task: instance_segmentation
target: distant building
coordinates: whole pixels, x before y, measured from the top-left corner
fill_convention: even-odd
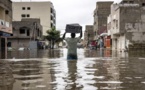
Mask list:
[[[40,19],[34,19],[30,18],[28,19],[22,19],[22,21],[13,21],[13,34],[12,36],[8,38],[8,47],[12,47],[14,49],[18,50],[18,48],[23,47],[26,49],[30,47],[29,46],[30,41],[40,41],[42,37],[42,27],[40,23]]]
[[[112,49],[115,50],[115,49],[121,51],[127,50],[130,49],[130,50],[134,48],[135,50],[140,49],[140,50],[145,49],[145,17],[145,4],[144,6],[145,1],[140,3],[134,2],[136,0],[131,1],[127,0],[123,0],[120,4],[112,4],[111,7],[111,13],[108,18],[108,26],[107,24],[108,30],[108,34],[112,35],[111,36],[112,42]],[[129,3],[126,2],[129,1]]]
[[[94,34],[93,29],[93,25],[87,25],[85,26],[84,39],[84,46],[89,46],[87,45],[91,42],[90,41],[94,40]]]
[[[139,6],[144,6],[145,5],[145,1],[143,0],[123,0],[119,3],[122,4],[133,4],[137,3],[141,5]]]
[[[112,3],[113,5],[113,2],[111,1],[104,1],[100,2],[100,1],[96,3],[96,9],[94,11],[94,32],[95,36],[94,39],[96,39],[98,35],[99,35],[104,32],[107,32],[107,17],[109,16],[110,12],[110,7]]]
[[[11,36],[9,35],[12,34],[12,2],[9,0],[0,0],[0,52],[3,52],[3,53],[7,51],[7,37]],[[1,55],[1,53],[0,54],[0,58],[6,58],[5,55]]]
[[[52,2],[48,1],[38,2],[26,2],[22,1],[24,2],[13,2],[13,21],[21,21],[21,19],[30,18],[39,18],[41,22],[40,22],[43,28],[43,36],[47,35],[46,31],[53,27],[56,27],[56,13],[53,5]]]

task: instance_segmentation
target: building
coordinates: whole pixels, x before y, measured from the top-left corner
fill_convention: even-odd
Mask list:
[[[10,35],[12,36],[8,38],[8,47],[12,47],[13,49],[17,50],[22,47],[26,49],[29,48],[29,45],[31,41],[40,41],[42,37],[42,27],[40,23],[40,19],[34,19],[30,18],[28,19],[23,19],[20,21],[13,21],[13,35]]]
[[[125,0],[118,4],[112,4],[111,7],[111,13],[108,18],[108,22],[107,29],[108,27],[108,32],[111,36],[112,42],[112,49],[115,50],[124,51],[133,49],[137,50],[138,49],[142,50],[145,49],[145,34],[144,36],[145,30],[145,1],[143,2],[137,3],[139,2],[134,2],[131,0],[129,1],[132,1],[132,3],[128,2],[129,0]],[[126,3],[123,3],[124,2]]]
[[[94,34],[93,29],[93,25],[87,25],[85,26],[84,39],[84,46],[87,47],[90,42],[90,41],[94,40]]]
[[[144,5],[145,5],[144,0],[123,0],[119,3],[122,4],[132,4],[137,3],[141,5],[141,6]]]
[[[6,56],[7,46],[7,37],[11,36],[9,35],[12,34],[12,2],[9,0],[0,0],[0,58],[7,58],[4,56]],[[2,55],[3,53],[4,55]]]
[[[98,36],[99,35],[102,33],[107,32],[107,17],[109,16],[110,12],[110,7],[112,3],[113,5],[113,2],[111,1],[103,1],[105,2],[99,1],[101,2],[97,2],[96,5],[96,9],[94,11],[94,31],[95,37],[94,38],[95,40]]]
[[[13,6],[12,4],[13,10],[13,21],[21,21],[21,19],[28,18],[39,18],[41,22],[41,24],[43,28],[43,36],[46,36],[47,35],[46,31],[56,26],[56,13],[52,3],[50,1],[38,2],[33,2],[29,1],[31,2],[13,2]]]

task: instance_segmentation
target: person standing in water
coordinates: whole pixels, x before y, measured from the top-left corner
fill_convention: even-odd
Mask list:
[[[67,60],[77,60],[78,59],[77,54],[77,44],[80,40],[82,37],[82,31],[81,29],[80,35],[77,39],[75,36],[76,34],[75,33],[71,33],[71,38],[65,38],[66,32],[63,34],[63,41],[64,39],[67,43],[68,47],[67,56]]]

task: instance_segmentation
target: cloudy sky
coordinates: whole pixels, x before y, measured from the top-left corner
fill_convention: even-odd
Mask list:
[[[93,23],[93,12],[96,6],[96,2],[99,1],[114,1],[116,4],[116,2],[120,2],[122,0],[11,0],[14,1],[51,1],[53,4],[56,11],[56,28],[60,30],[64,30],[65,29],[65,25],[71,23],[78,23],[83,26],[83,30],[85,29],[85,25],[92,25]]]

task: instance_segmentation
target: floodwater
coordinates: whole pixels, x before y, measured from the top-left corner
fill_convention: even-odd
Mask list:
[[[0,90],[145,90],[145,53],[143,52],[135,51],[129,52],[131,53],[125,52],[119,52],[111,51],[106,49],[94,50],[82,49],[78,49],[78,60],[66,60],[67,49],[57,49],[55,50],[50,50],[28,51],[11,51],[7,52],[7,59],[1,59],[0,62]]]

